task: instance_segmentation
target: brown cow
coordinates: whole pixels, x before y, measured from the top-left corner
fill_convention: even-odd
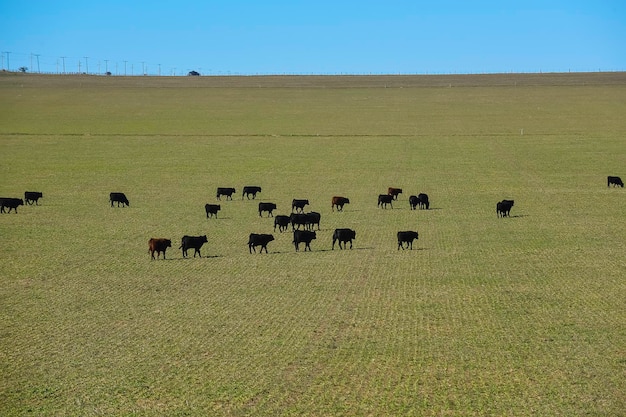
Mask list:
[[[165,260],[166,249],[171,246],[171,240],[163,238],[151,238],[148,243],[149,243],[149,251],[151,254],[151,258],[155,260],[154,253],[157,252],[157,260],[160,256],[161,251]]]
[[[394,196],[392,197],[394,198],[392,199],[397,200],[398,195],[402,193],[402,189],[400,188],[389,187],[388,190],[388,195]]]
[[[343,209],[344,204],[349,204],[350,202],[348,198],[339,196],[334,196],[333,198],[332,196],[332,201],[331,208],[333,212],[334,210],[335,205],[336,206],[338,211],[342,211]]]

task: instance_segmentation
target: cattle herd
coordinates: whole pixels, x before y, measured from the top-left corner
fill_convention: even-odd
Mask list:
[[[317,238],[315,229],[320,230],[321,213],[315,212],[305,213],[304,208],[311,203],[306,199],[293,199],[290,215],[274,215],[273,211],[277,209],[276,204],[269,202],[258,202],[258,212],[261,218],[265,212],[268,217],[274,217],[274,231],[286,232],[291,225],[293,235],[292,242],[297,253],[304,244],[304,251],[311,250],[311,242]],[[25,205],[39,205],[39,199],[43,197],[43,192],[26,191],[23,198],[0,198],[0,213],[17,212],[17,207]],[[184,235],[181,240],[180,248],[184,258],[188,257],[188,250],[194,249],[193,257],[201,256],[201,247],[208,242],[207,236],[192,236]],[[332,250],[337,242],[340,249],[346,249],[348,243],[353,247],[352,241],[356,238],[356,232],[348,228],[336,228],[332,236]],[[264,249],[268,253],[267,245],[276,239],[272,234],[264,234],[250,233],[248,242],[249,252],[256,253],[256,248],[260,246],[260,254]],[[159,259],[162,253],[165,260],[166,249],[173,245],[169,238],[151,238],[148,243],[151,259]],[[378,207],[384,209],[388,206],[393,210],[393,203],[402,192],[401,188],[389,187],[386,194],[378,194]],[[414,240],[419,236],[417,231],[397,231],[398,250],[412,249]],[[408,198],[410,210],[431,208],[428,194],[421,193]],[[515,201],[506,199],[496,203],[496,213],[498,217],[509,217]],[[111,207],[130,206],[130,202],[123,192],[110,192],[109,199]],[[331,210],[343,211],[344,206],[351,203],[348,198],[341,196],[333,196],[331,200]],[[256,195],[263,190],[259,186],[244,186],[241,198],[256,199]],[[228,200],[232,200],[232,195],[236,193],[235,188],[217,187],[216,196],[219,201],[223,195]],[[222,206],[218,204],[205,204],[206,218],[216,217]],[[607,176],[607,187],[624,187],[623,181],[618,176]]]
[[[38,205],[38,200],[44,196],[41,192],[26,191],[24,194],[24,199],[18,198],[0,198],[0,213],[5,213],[5,208],[8,208],[7,214],[13,210],[17,214],[17,208],[25,203],[29,205],[35,204]]]

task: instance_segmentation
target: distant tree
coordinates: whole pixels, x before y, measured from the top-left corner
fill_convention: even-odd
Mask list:
[[[107,71],[106,74],[106,76],[110,76],[113,74],[109,71]]]
[[[23,66],[19,68],[18,71],[24,73],[26,73],[28,70],[28,68],[24,66]]]
[[[200,73],[194,70],[193,70],[188,73],[188,76],[200,76]]]

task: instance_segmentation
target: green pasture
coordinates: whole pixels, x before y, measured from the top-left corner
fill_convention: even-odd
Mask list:
[[[606,175],[626,175],[626,75],[618,73],[420,77],[107,77],[0,74],[0,197],[23,197],[24,191],[43,191],[39,206],[20,206],[17,214],[0,214],[0,416],[271,416],[282,415],[341,416],[619,416],[626,411],[626,189],[606,187]],[[276,214],[289,214],[292,198],[309,198],[308,210],[322,213],[321,226],[310,252],[294,252],[291,232],[273,232],[273,219],[257,215],[258,201],[276,202]],[[208,235],[200,258],[183,259],[178,247],[183,235]],[[357,230],[353,250],[331,250],[333,230],[341,226]],[[216,202],[216,187],[236,187],[233,201],[222,200],[218,218],[206,219],[203,204]],[[151,261],[146,241],[153,236],[173,239],[166,260]],[[248,254],[249,233],[274,233],[268,254]],[[390,185],[404,190],[392,209],[377,209],[376,200]],[[397,250],[396,231],[417,230],[420,236],[413,250]],[[424,191],[431,197],[431,210],[409,210],[408,196]],[[516,200],[509,219],[496,217],[495,204],[504,198]],[[109,192],[124,191],[132,204],[126,208],[109,207]],[[333,194],[351,198],[341,213],[330,211]],[[241,199],[244,184],[263,187],[256,200]]]

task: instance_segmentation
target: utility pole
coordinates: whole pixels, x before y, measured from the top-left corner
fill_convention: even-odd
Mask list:
[[[10,71],[10,57],[9,59],[10,52],[6,51],[8,52],[5,52],[7,57],[7,71]]]
[[[142,75],[145,75],[145,63],[146,62],[142,61]]]
[[[65,58],[67,58],[63,56],[62,58],[61,56],[62,61],[63,73],[64,74],[66,73],[65,62]]]
[[[35,54],[35,55],[37,59],[37,72],[40,73],[40,67],[39,63],[40,65],[39,58],[40,54]]]
[[[108,60],[105,59],[104,61],[105,63],[105,74],[108,74]]]
[[[89,57],[85,56],[86,68],[85,72],[88,74],[89,73],[88,66],[88,58]]]
[[[123,61],[124,63],[124,76],[128,75],[127,74],[127,61]]]
[[[158,75],[161,76],[161,64],[158,64]]]
[[[80,75],[81,71],[81,62],[79,58],[78,65],[78,72]]]

